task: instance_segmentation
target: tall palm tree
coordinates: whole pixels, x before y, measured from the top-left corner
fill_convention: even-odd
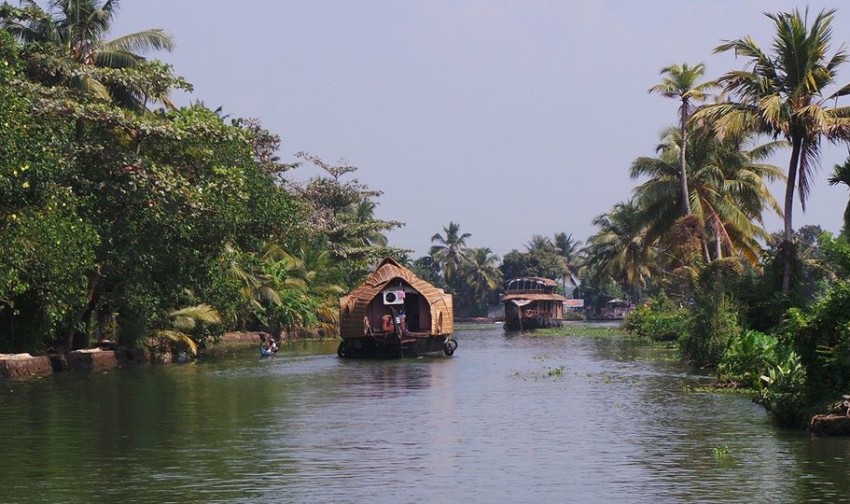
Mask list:
[[[813,170],[818,166],[821,138],[845,135],[850,125],[850,107],[828,106],[850,92],[850,85],[846,85],[831,93],[826,90],[835,83],[839,69],[847,60],[847,54],[842,47],[829,57],[834,9],[822,10],[809,24],[808,11],[795,11],[765,15],[774,22],[775,32],[771,54],[764,52],[750,36],[726,42],[716,47],[714,53],[731,51],[752,61],[749,70],[730,71],[718,80],[733,101],[710,105],[694,114],[694,120],[705,118],[715,119],[715,127],[721,134],[742,129],[785,138],[792,148],[788,166],[784,204],[783,254],[785,263],[782,282],[782,292],[788,292],[790,285],[790,273],[793,236],[792,218],[795,187],[799,190],[799,198],[804,210],[809,192]]]
[[[556,248],[551,239],[548,237],[541,235],[533,235],[532,239],[526,244],[526,248],[528,252],[539,251],[547,252],[550,251],[554,251]]]
[[[498,267],[499,263],[499,257],[492,253],[491,249],[485,247],[469,249],[467,255],[468,259],[464,268],[467,283],[472,289],[477,301],[485,303],[490,293],[500,286],[502,279],[501,272]]]
[[[380,231],[383,229],[381,221],[376,221],[374,214],[377,204],[369,199],[364,199],[354,204],[351,209],[352,213],[353,223],[362,230],[360,238],[365,246],[370,247],[386,247],[388,244],[388,238]]]
[[[782,178],[782,173],[776,166],[758,163],[785,143],[773,141],[744,151],[745,136],[729,136],[721,140],[710,129],[690,125],[688,160],[691,182],[688,196],[693,205],[693,212],[702,227],[703,260],[722,257],[724,253],[740,253],[752,263],[759,261],[760,251],[759,239],[767,240],[769,234],[758,224],[763,224],[762,214],[766,207],[782,213],[765,182]],[[663,135],[656,158],[642,157],[635,160],[631,168],[631,178],[648,177],[647,181],[635,188],[634,193],[646,221],[648,242],[652,243],[671,230],[678,218],[676,212],[681,196],[679,189],[678,155],[682,141],[677,128],[670,128]],[[713,253],[707,247],[711,240],[715,245]]]
[[[562,232],[554,234],[554,244],[563,260],[564,264],[564,289],[566,289],[568,280],[574,287],[578,287],[579,269],[581,260],[580,255],[581,245],[581,241],[572,239],[572,234]]]
[[[833,169],[833,173],[828,180],[829,185],[833,186],[843,182],[850,189],[850,156],[842,165],[835,165]],[[850,241],[850,202],[849,200],[844,212],[844,219],[841,233],[844,238]]]
[[[654,251],[646,239],[646,231],[643,218],[637,204],[633,201],[616,204],[610,211],[595,218],[593,223],[600,230],[589,238],[585,250],[588,268],[595,272],[594,282],[598,284],[603,283],[605,278],[610,278],[621,283],[632,295],[635,300],[639,298],[651,273],[651,266],[654,261]]]
[[[717,85],[713,82],[697,83],[705,71],[705,65],[700,63],[692,67],[686,63],[681,65],[675,64],[663,68],[660,73],[664,77],[662,82],[649,89],[649,93],[658,93],[668,98],[673,98],[680,101],[679,113],[680,127],[680,132],[682,140],[681,149],[679,155],[679,162],[682,211],[684,215],[691,215],[691,210],[689,198],[687,161],[686,154],[686,149],[688,141],[688,130],[687,125],[690,115],[691,101],[703,101],[706,97],[706,92]]]
[[[162,29],[151,29],[121,36],[110,40],[106,39],[110,31],[114,17],[120,5],[120,0],[51,0],[46,11],[34,0],[20,0],[23,9],[11,11],[0,19],[0,25],[23,43],[39,43],[51,45],[75,62],[83,66],[114,69],[139,67],[146,59],[139,53],[155,50],[173,51],[174,45],[173,38]],[[154,98],[170,105],[166,96],[147,96],[143,90],[133,88],[128,85],[105,85],[89,73],[81,77],[71,76],[71,84],[105,98],[109,98],[128,108],[139,111],[144,110],[147,99]]]
[[[438,264],[440,264],[447,282],[451,282],[459,268],[465,262],[466,246],[466,239],[470,237],[471,233],[466,233],[460,234],[459,224],[450,221],[448,226],[443,228],[444,236],[439,233],[434,234],[431,238],[431,242],[436,244],[431,247],[430,252]]]

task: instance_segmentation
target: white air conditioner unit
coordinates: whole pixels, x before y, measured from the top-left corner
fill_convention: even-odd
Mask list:
[[[383,301],[384,305],[402,305],[404,302],[404,291],[398,290],[394,290],[390,291],[383,291]]]

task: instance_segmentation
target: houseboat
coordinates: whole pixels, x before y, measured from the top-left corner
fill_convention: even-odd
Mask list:
[[[340,358],[395,358],[444,355],[451,356],[457,348],[457,342],[451,338],[453,331],[453,309],[452,296],[421,279],[392,259],[386,257],[368,278],[354,290],[340,299],[340,335],[342,339],[337,351]]]
[[[505,292],[500,299],[504,305],[505,315],[504,328],[510,330],[534,329],[544,327],[558,327],[562,325],[564,314],[564,304],[566,299],[563,295],[555,293],[556,282],[549,279],[537,277],[522,277],[512,279],[507,282]]]

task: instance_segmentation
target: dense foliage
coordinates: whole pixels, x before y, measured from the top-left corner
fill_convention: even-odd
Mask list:
[[[116,5],[81,1],[58,2],[56,12],[44,12],[35,3],[22,10],[3,5],[0,18],[5,29],[0,32],[0,123],[5,131],[0,140],[0,174],[3,196],[0,206],[0,238],[4,243],[0,300],[0,348],[4,351],[43,351],[51,347],[65,351],[108,338],[130,346],[158,345],[176,334],[188,335],[192,351],[226,329],[259,329],[275,333],[318,327],[332,332],[336,315],[336,295],[353,284],[386,249],[371,247],[382,231],[400,224],[374,219],[371,198],[380,193],[341,178],[356,168],[313,179],[304,188],[287,185],[282,175],[290,168],[273,155],[281,140],[252,120],[229,120],[199,104],[148,110],[152,99],[170,105],[165,97],[171,88],[190,88],[169,66],[134,55],[129,49],[166,47],[157,44],[121,45],[134,37],[122,37],[118,46],[101,40],[113,12],[104,18],[102,10]],[[106,25],[83,35],[66,26],[69,12],[84,12]],[[71,37],[85,37],[87,57],[75,43],[43,36],[44,23],[55,23]],[[200,322],[189,331],[174,332],[175,314],[194,313]],[[144,32],[135,41],[163,40],[158,32]],[[196,307],[208,305],[214,316]],[[124,57],[134,64],[114,64]]]

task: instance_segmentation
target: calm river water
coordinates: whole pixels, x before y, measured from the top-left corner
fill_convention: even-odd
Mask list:
[[[214,362],[62,375],[24,383],[0,382],[0,503],[194,502],[261,503],[283,502],[374,503],[612,502],[625,503],[709,502],[838,502],[850,499],[850,441],[779,430],[770,424],[763,410],[746,397],[688,392],[701,378],[687,372],[670,352],[626,337],[561,337],[505,336],[499,325],[458,330],[459,349],[453,358],[394,361],[346,361],[336,358],[334,342],[313,342],[287,347],[274,359],[260,359],[254,348]]]

